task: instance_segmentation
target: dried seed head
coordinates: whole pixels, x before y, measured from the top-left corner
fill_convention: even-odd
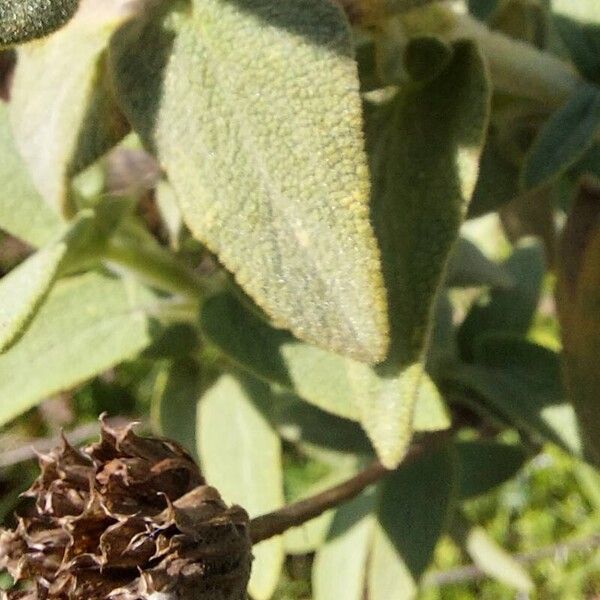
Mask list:
[[[60,448],[40,458],[41,474],[26,495],[36,500],[34,514],[20,519],[15,530],[0,531],[0,569],[6,568],[20,586],[2,596],[6,600],[245,600],[251,562],[251,546],[248,533],[248,516],[240,506],[227,507],[216,490],[206,485],[194,461],[175,443],[164,440],[137,437],[129,427],[113,429],[102,422],[101,441],[80,451],[74,448],[64,439]]]

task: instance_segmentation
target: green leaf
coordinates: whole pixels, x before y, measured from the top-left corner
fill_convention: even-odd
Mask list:
[[[280,439],[269,421],[265,418],[266,404],[270,398],[270,389],[266,386],[248,378],[240,379],[224,374],[202,397],[199,404],[197,437],[203,470],[209,483],[219,489],[226,502],[239,504],[245,508],[252,517],[280,508],[284,502]],[[257,545],[253,549],[254,559],[249,589],[250,593],[255,600],[269,600],[277,585],[284,558],[283,537],[277,537]]]
[[[600,5],[594,0],[552,0],[553,21],[577,68],[588,79],[600,83]]]
[[[598,307],[600,303],[600,227],[598,218],[600,214],[600,187],[596,180],[586,180],[581,183],[563,232],[558,269],[557,303],[564,351],[563,358],[565,379],[568,395],[576,409],[584,438],[585,456],[596,465],[600,467],[600,405],[598,401],[600,390],[600,372],[598,368],[598,358],[600,350],[600,320]]]
[[[447,287],[460,287],[487,286],[499,288],[510,288],[514,282],[506,267],[488,259],[475,244],[462,237],[457,242],[450,257],[446,281]]]
[[[520,564],[492,539],[482,527],[476,527],[469,532],[466,543],[468,552],[477,567],[486,574],[507,585],[524,593],[532,592],[534,586],[533,582],[527,572]]]
[[[411,386],[409,393],[413,394],[411,375],[419,380],[426,407],[421,412],[417,423],[429,429],[446,427],[445,408],[437,390],[417,364],[402,382],[394,375],[387,377],[368,366],[298,341],[287,332],[276,330],[247,308],[231,294],[221,294],[208,299],[202,307],[201,324],[204,334],[242,368],[292,391],[303,399],[332,414],[354,420],[360,420],[360,403],[372,402],[372,413],[381,416],[382,427],[390,423],[396,410],[396,418],[406,419],[409,431],[414,417],[412,403],[404,403],[405,381]],[[389,432],[392,447],[396,446],[402,427]],[[411,440],[409,435],[402,440],[405,445]],[[397,414],[406,405],[406,413]],[[380,446],[379,451],[387,451]]]
[[[542,283],[545,272],[545,262],[544,251],[541,243],[533,239],[526,239],[519,243],[511,255],[505,262],[503,266],[513,281],[513,286],[508,289],[494,289],[484,296],[472,307],[458,332],[458,340],[461,352],[465,358],[470,359],[477,339],[490,332],[526,334],[529,328],[538,305]]]
[[[305,400],[324,410],[341,417],[358,419],[358,412],[352,401],[352,390],[349,383],[344,358],[299,341],[285,331],[274,329],[231,294],[224,293],[207,299],[202,308],[201,317],[202,330],[207,337],[241,367],[270,382],[276,383],[292,391]]]
[[[479,175],[471,203],[468,212],[468,218],[475,218],[497,210],[519,194],[519,169],[504,156],[498,147],[497,136],[490,132],[481,158]]]
[[[460,481],[460,498],[467,499],[484,494],[512,478],[522,466],[526,458],[524,450],[520,445],[489,441],[460,441],[455,444],[458,454]]]
[[[35,185],[48,204],[57,212],[68,215],[73,212],[69,196],[68,178],[86,167],[119,141],[127,131],[127,126],[112,97],[111,85],[104,68],[103,58],[109,39],[116,28],[130,16],[130,9],[116,0],[98,3],[93,0],[83,0],[81,8],[74,19],[63,29],[50,37],[19,49],[18,64],[11,90],[10,117],[16,144],[28,167]]]
[[[279,325],[290,329],[298,338],[369,363],[383,359],[388,342],[384,292],[377,248],[368,217],[369,179],[363,145],[357,71],[350,32],[341,10],[328,0],[196,0],[189,6],[170,2],[123,29],[114,42],[113,65],[118,91],[126,114],[147,143],[154,148],[180,203],[185,221],[196,237],[212,249],[245,290]]]
[[[105,239],[103,235],[109,233],[110,227],[103,232],[101,215],[96,216],[90,211],[83,211],[60,238],[50,243],[24,261],[0,280],[0,353],[4,352],[23,332],[51,288],[58,276],[83,266],[90,266],[99,260],[97,250]],[[100,208],[101,213],[105,207]]]
[[[374,506],[375,498],[373,493],[367,492],[337,509],[331,526],[326,544],[317,552],[313,569],[313,584],[314,600],[363,600],[368,558],[374,521],[371,512]]]
[[[370,455],[373,450],[363,430],[357,422],[335,416],[305,402],[295,395],[284,393],[278,395],[274,398],[273,411],[273,420],[276,424],[280,435],[285,439],[293,443],[307,444],[339,453],[345,453],[363,455]],[[431,407],[435,411],[438,407]]]
[[[0,47],[21,43],[48,35],[68,22],[76,12],[80,0],[4,0],[0,5]]]
[[[62,280],[55,286],[21,338],[6,352],[0,356],[0,424],[4,424],[29,409],[48,396],[73,387],[124,360],[131,358],[151,342],[148,314],[156,308],[158,299],[147,290],[133,283],[93,273]]]
[[[193,455],[197,453],[196,426],[196,416],[198,400],[201,393],[201,373],[199,364],[193,358],[185,357],[173,361],[159,374],[152,399],[151,414],[153,425],[162,436],[175,440]]]
[[[552,441],[575,455],[581,454],[580,427],[572,407],[565,399],[565,394],[561,382],[560,360],[556,353],[522,339],[499,335],[490,335],[481,339],[476,350],[475,365],[457,365],[448,370],[445,377],[470,389],[510,422],[536,436]]]
[[[0,101],[0,180],[2,184],[0,188],[0,228],[30,244],[36,247],[42,246],[58,235],[62,225],[60,219],[45,203],[32,182],[28,171],[15,146],[10,126],[7,105]]]
[[[359,470],[364,467],[364,462],[353,456],[342,457],[336,453],[331,463],[321,465],[328,469],[328,473],[309,485],[298,485],[298,466],[294,471],[294,491],[292,495],[286,486],[286,498],[289,503],[313,496],[343,482],[356,475]],[[318,517],[308,521],[299,526],[287,530],[284,535],[286,552],[290,554],[307,554],[315,552],[324,544],[336,513],[336,509],[330,509]],[[314,461],[308,461],[305,468],[309,471],[315,465]],[[290,463],[285,466],[285,475],[290,479]]]
[[[567,104],[558,110],[546,123],[537,136],[528,153],[522,172],[522,185],[527,190],[556,179],[578,161],[595,142],[600,131],[600,88],[589,84],[581,84],[573,94]]]
[[[34,254],[0,280],[0,353],[4,352],[23,330],[45,297],[54,282],[59,266],[66,252],[67,247],[63,241],[48,246]]]
[[[360,419],[384,464],[391,468],[397,465],[407,448],[412,434],[414,406],[422,385],[427,385],[423,364],[427,349],[434,303],[443,278],[446,265],[476,183],[479,160],[488,119],[490,91],[485,68],[476,47],[465,41],[454,45],[452,59],[438,77],[420,85],[405,85],[389,100],[374,95],[366,106],[367,147],[370,155],[373,184],[372,200],[374,227],[381,247],[384,278],[388,295],[391,335],[391,344],[387,362],[372,369],[358,365],[350,370],[351,381],[360,411]]]
[[[380,486],[380,496],[370,564],[368,586],[370,600],[388,600],[392,598],[410,599],[415,597],[419,580],[432,559],[434,549],[446,526],[455,495],[455,463],[453,454],[448,448],[428,454],[410,464],[404,466],[384,480]]]

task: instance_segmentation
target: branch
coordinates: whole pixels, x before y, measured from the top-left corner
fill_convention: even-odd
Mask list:
[[[526,553],[515,554],[511,557],[517,562],[523,565],[528,565],[547,558],[564,557],[576,552],[591,552],[600,547],[600,534],[595,534],[585,538],[551,545]],[[423,580],[423,586],[428,587],[437,587],[479,581],[491,577],[477,566],[472,564],[443,571],[428,573]]]
[[[354,498],[368,487],[381,479],[390,472],[376,460],[368,467],[350,479],[314,496],[286,506],[273,512],[252,519],[250,525],[250,536],[254,544],[284,533],[288,529],[299,526],[308,521],[319,516],[326,511]],[[415,460],[432,447],[431,442],[440,437],[440,434],[432,434],[419,443],[414,444],[408,452],[399,468]]]

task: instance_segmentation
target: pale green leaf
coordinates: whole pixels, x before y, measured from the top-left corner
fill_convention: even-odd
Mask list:
[[[467,537],[466,546],[469,554],[474,562],[484,573],[505,584],[524,593],[531,592],[534,586],[533,582],[525,569],[512,557],[493,540],[489,536],[485,529],[478,527],[471,529]]]
[[[387,600],[394,598],[409,600],[415,597],[419,580],[432,559],[434,549],[447,524],[449,513],[453,506],[456,486],[456,468],[453,454],[448,448],[429,453],[410,464],[404,465],[380,484],[380,496],[370,564],[368,586],[370,600]]]
[[[80,0],[3,0],[0,4],[0,47],[21,43],[48,35],[65,24],[75,14]]]
[[[368,363],[383,359],[388,344],[385,300],[377,247],[369,221],[369,177],[363,145],[357,71],[349,27],[339,7],[328,0],[194,0],[190,6],[170,2],[124,30],[114,42],[113,68],[125,112],[147,143],[153,146],[180,202],[184,218],[194,235],[214,251],[242,286],[278,324],[290,329],[297,337]]]
[[[100,228],[101,219],[90,211],[83,211],[60,238],[49,243],[16,267],[0,280],[0,353],[6,350],[22,333],[44,299],[59,275],[82,266],[90,266],[98,260],[97,253],[98,248],[104,241],[104,234],[109,232],[110,228],[104,231]]]
[[[79,11],[66,27],[53,35],[20,48],[14,80],[11,88],[10,117],[16,144],[28,167],[37,189],[55,211],[68,214],[72,211],[69,197],[68,178],[91,163],[114,145],[127,132],[127,126],[112,98],[112,90],[103,66],[103,56],[110,38],[115,29],[129,17],[131,9],[120,0],[105,0],[99,3],[94,0],[83,0]]]
[[[413,418],[413,428],[415,432],[438,431],[448,429],[451,425],[451,418],[447,407],[439,391],[433,382],[429,377],[424,376],[420,385],[415,406]]]
[[[58,215],[52,211],[44,201],[34,185],[27,169],[15,146],[12,133],[10,128],[7,105],[0,101],[0,182],[0,228],[30,244],[36,247],[41,246],[55,237],[60,231],[62,225]]]
[[[556,179],[582,158],[595,142],[600,131],[600,88],[586,83],[579,86],[565,106],[558,110],[545,124],[537,136],[528,153],[522,172],[522,183],[526,190]]]
[[[226,502],[239,504],[245,508],[252,517],[280,508],[284,503],[281,452],[281,445],[277,434],[263,412],[271,394],[268,387],[253,380],[236,378],[231,375],[223,375],[202,397],[199,405],[197,439],[200,458],[208,482],[220,491]],[[269,600],[277,585],[284,558],[283,538],[279,536],[253,547],[254,558],[249,590],[254,600]]]
[[[375,504],[374,493],[365,493],[337,509],[336,513],[329,532],[328,539],[324,546],[317,552],[313,569],[313,584],[314,600],[363,600],[366,581],[367,562],[370,548],[374,518],[371,512]]]
[[[484,494],[512,478],[519,470],[523,466],[526,456],[523,448],[516,444],[511,444],[492,441],[458,441],[456,445],[459,464],[460,484],[460,495],[463,500]]]
[[[60,264],[66,252],[67,246],[63,241],[50,245],[34,254],[0,280],[0,353],[4,352],[22,331],[45,297],[55,279]]]
[[[148,314],[154,309],[158,301],[154,295],[134,283],[93,273],[62,280],[55,286],[21,338],[6,352],[0,356],[0,424],[6,423],[49,396],[72,387],[126,359],[130,359],[150,343]]]
[[[152,421],[154,426],[162,436],[175,440],[194,456],[197,452],[196,425],[196,417],[198,398],[200,397],[201,377],[200,366],[193,358],[185,357],[174,361],[158,375],[152,399],[151,412]]]

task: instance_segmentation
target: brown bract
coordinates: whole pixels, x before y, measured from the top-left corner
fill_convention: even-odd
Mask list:
[[[149,598],[164,600],[245,600],[251,561],[251,548],[248,532],[248,514],[238,506],[227,508],[216,489],[206,485],[194,461],[175,443],[165,440],[137,437],[129,427],[114,429],[102,422],[101,442],[80,450],[75,449],[64,439],[60,448],[40,457],[41,474],[26,495],[34,499],[35,507],[31,515],[19,518],[17,529],[0,531],[0,567],[8,570],[17,583],[15,589],[3,595],[3,600],[139,600]]]

